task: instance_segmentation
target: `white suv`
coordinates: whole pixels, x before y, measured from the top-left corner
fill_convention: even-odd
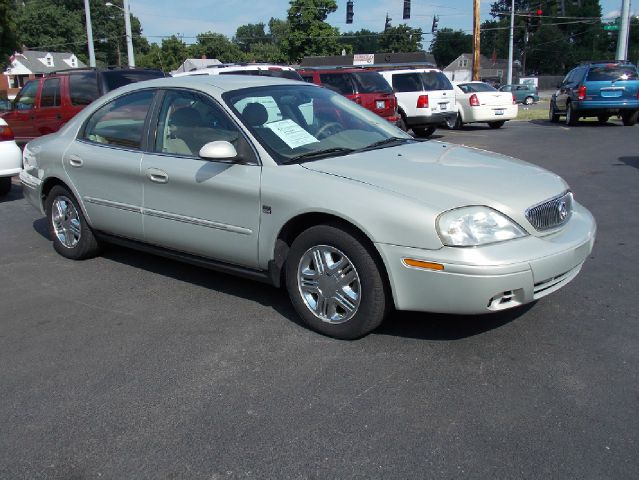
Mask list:
[[[401,123],[404,130],[411,128],[417,137],[427,137],[431,135],[439,124],[446,123],[453,126],[457,116],[455,94],[453,86],[446,76],[438,69],[426,68],[417,69],[386,70],[380,72],[392,87],[397,98],[399,112],[402,118]]]
[[[266,76],[303,81],[302,77],[299,74],[294,68],[287,66],[268,64],[262,64],[257,63],[253,64],[226,64],[212,65],[206,68],[173,74],[174,77],[200,75],[243,75]]]

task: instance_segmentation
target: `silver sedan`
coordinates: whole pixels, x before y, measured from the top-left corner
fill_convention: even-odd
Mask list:
[[[574,199],[569,187],[559,176],[531,164],[492,153],[434,141],[420,142],[345,98],[326,89],[290,80],[240,76],[206,76],[162,79],[134,84],[112,92],[82,111],[58,133],[30,142],[24,150],[24,171],[20,174],[26,196],[47,218],[55,251],[74,260],[95,256],[104,242],[121,244],[286,287],[296,311],[309,327],[336,338],[355,339],[378,327],[390,309],[467,314],[490,313],[528,303],[563,287],[577,275],[593,247],[596,225],[590,213]]]

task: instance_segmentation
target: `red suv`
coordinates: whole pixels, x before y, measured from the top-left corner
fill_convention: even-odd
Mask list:
[[[389,121],[396,124],[400,118],[397,112],[397,100],[390,85],[378,72],[357,68],[349,68],[315,69],[308,68],[297,70],[306,82],[317,84],[333,90],[343,95]]]
[[[2,118],[8,123],[14,133],[16,142],[22,144],[40,136],[56,132],[77,113],[97,98],[118,87],[131,83],[166,76],[160,70],[134,69],[124,69],[110,70],[84,69],[55,73],[29,81],[22,87],[8,112],[2,114]]]

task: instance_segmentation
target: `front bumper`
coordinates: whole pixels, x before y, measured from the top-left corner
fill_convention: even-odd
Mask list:
[[[481,247],[469,248],[444,247],[438,250],[426,250],[387,244],[376,244],[387,268],[396,308],[400,310],[424,311],[455,314],[479,314],[493,312],[529,303],[557,290],[575,278],[593,247],[596,231],[596,224],[591,214],[583,207],[576,203],[571,220],[558,232],[542,237],[530,236],[519,239]],[[408,258],[444,265],[444,270],[430,270],[406,266],[402,261]]]
[[[42,180],[22,169],[19,176],[23,189],[23,194],[27,200],[43,214],[45,213],[41,198],[42,184]]]

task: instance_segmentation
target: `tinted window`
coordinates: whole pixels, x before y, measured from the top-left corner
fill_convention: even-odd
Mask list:
[[[73,105],[87,105],[100,96],[95,72],[84,72],[80,73],[69,75],[70,100]]]
[[[469,84],[460,84],[459,87],[464,93],[475,92],[492,92],[497,90],[491,86],[487,84],[481,83],[471,83]]]
[[[354,94],[354,87],[351,81],[349,74],[343,73],[336,73],[334,74],[320,74],[320,80],[323,85],[324,86],[339,93],[343,95],[350,95]]]
[[[143,71],[112,70],[114,71],[107,71],[102,73],[106,90],[107,92],[128,84],[162,77],[165,75],[161,72],[155,70]]]
[[[504,86],[499,89],[500,91],[505,92],[510,92],[512,90],[512,86],[508,85],[509,86]]]
[[[52,78],[44,81],[40,102],[40,107],[52,107],[60,105],[60,78]]]
[[[314,83],[312,75],[302,75],[303,80],[308,83]]]
[[[392,83],[393,89],[397,92],[414,92],[423,90],[419,74],[416,71],[415,73],[397,74],[393,75],[392,79]]]
[[[84,131],[83,138],[92,142],[134,149],[139,149],[141,145],[145,119],[153,98],[153,91],[141,91],[120,97],[105,105],[92,114],[87,123]]]
[[[452,85],[448,79],[443,73],[439,72],[424,72],[420,74],[424,85],[424,90],[449,90],[453,88]]]
[[[635,68],[628,66],[601,66],[593,67],[588,71],[587,80],[592,81],[604,81],[627,80],[635,80],[639,78]]]
[[[392,89],[386,80],[379,73],[370,71],[371,72],[359,72],[351,74],[357,86],[358,93],[392,93]]]
[[[178,155],[197,156],[202,146],[209,142],[222,140],[231,142],[238,149],[239,132],[233,123],[218,106],[208,99],[192,92],[182,91],[168,91],[164,98],[157,125],[155,145],[155,152],[170,153]]]
[[[20,110],[27,110],[32,109],[34,105],[37,92],[38,85],[38,81],[30,81],[22,88],[15,99],[14,104],[15,109]]]

